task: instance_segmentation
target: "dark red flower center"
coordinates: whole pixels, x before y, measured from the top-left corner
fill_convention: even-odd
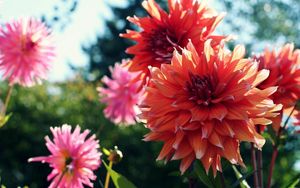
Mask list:
[[[36,43],[30,40],[31,41],[28,41],[25,45],[25,49],[29,50],[35,47]]]
[[[189,100],[193,101],[198,104],[201,105],[209,106],[211,103],[212,99],[214,99],[214,93],[213,95],[215,88],[215,84],[214,84],[212,76],[207,75],[205,76],[193,75],[195,74],[190,73],[190,81],[186,83],[186,87],[189,94]]]
[[[32,39],[29,38],[25,36],[22,41],[21,48],[22,46],[22,51],[24,52],[28,52],[32,50],[36,45],[36,42],[33,42]]]
[[[164,29],[158,29],[154,30],[154,28],[151,32],[146,34],[146,38],[147,48],[154,53],[156,57],[154,58],[158,61],[163,62],[170,62],[171,60],[174,49],[180,50],[180,46],[179,44],[180,42],[173,33],[168,30]]]

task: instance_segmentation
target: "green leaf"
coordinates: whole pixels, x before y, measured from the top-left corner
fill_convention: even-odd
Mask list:
[[[296,179],[288,188],[296,188],[296,187],[299,183],[300,182],[300,178]]]
[[[297,174],[297,176],[293,178],[292,182],[290,183],[286,186],[284,187],[291,188],[296,188],[296,187],[300,182],[300,174]]]
[[[111,177],[115,186],[117,187],[115,188],[136,188],[136,186],[125,177],[113,170],[104,162],[106,161],[103,161],[103,163]]]
[[[267,138],[269,138],[269,139],[272,143],[274,145],[277,139],[277,137],[276,133],[270,124],[268,127],[267,125],[267,131],[268,135]]]
[[[226,181],[224,181],[224,183],[225,185],[223,186],[221,182],[221,173],[223,172],[218,172],[216,178],[213,179],[213,175],[211,175],[212,179],[214,183],[214,187],[217,188],[222,188],[225,186],[226,187]]]
[[[0,128],[4,126],[8,121],[12,115],[12,113],[10,113],[4,117],[0,117]]]
[[[179,171],[174,171],[172,172],[171,172],[167,175],[171,176],[180,177],[181,175]]]
[[[239,184],[240,184],[240,187],[243,188],[250,188],[250,187],[245,179],[251,174],[251,173],[247,175],[247,174],[243,176],[234,165],[232,165],[233,171],[234,169],[235,174],[238,179],[236,183],[234,183],[232,187],[234,187]]]
[[[195,162],[195,172],[197,176],[201,181],[204,184],[208,187],[210,188],[214,188],[214,181],[212,181],[210,177],[207,175],[205,170],[204,167],[197,162]]]

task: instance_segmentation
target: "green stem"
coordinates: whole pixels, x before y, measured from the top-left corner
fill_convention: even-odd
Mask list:
[[[2,109],[1,113],[4,117],[5,116],[8,105],[10,100],[13,88],[13,85],[10,85],[8,90],[4,105],[4,107]]]
[[[108,188],[109,187],[110,175],[108,171],[107,171],[105,183],[104,188]],[[111,160],[109,163],[109,168],[112,169],[113,163]]]

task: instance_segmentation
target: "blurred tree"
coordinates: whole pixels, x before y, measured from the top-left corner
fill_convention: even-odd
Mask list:
[[[127,40],[120,37],[119,36],[120,33],[124,33],[127,28],[132,28],[131,24],[125,19],[129,15],[133,15],[138,12],[141,12],[140,0],[129,0],[126,7],[111,7],[113,14],[113,18],[106,20],[106,26],[104,35],[97,37],[96,43],[90,46],[86,46],[82,48],[87,54],[90,60],[89,63],[88,73],[96,74],[96,78],[98,79],[104,75],[109,74],[108,67],[116,62],[120,62],[124,58],[128,58],[127,54],[125,54],[125,51],[128,46],[132,44],[131,42]]]
[[[52,14],[48,15],[42,15],[41,18],[47,25],[51,26],[52,29],[57,29],[61,31],[65,29],[72,20],[72,16],[73,14],[76,10],[78,6],[78,0],[61,0],[53,7],[53,11]]]
[[[224,27],[220,27],[219,31],[226,34],[234,33],[239,38],[233,42],[246,45],[249,52],[260,52],[268,43],[271,47],[275,44],[281,44],[288,42],[294,42],[299,49],[300,45],[300,6],[300,0],[243,0],[239,1],[226,0],[216,3],[221,7],[220,10],[227,12],[225,19]]]
[[[124,155],[123,161],[114,167],[117,171],[123,174],[131,180],[139,187],[147,188],[158,187],[172,187],[176,188],[183,187],[181,179],[168,174],[178,169],[177,161],[166,166],[161,163],[156,163],[155,160],[160,148],[160,144],[154,143],[146,143],[142,141],[143,135],[147,132],[143,125],[137,125],[130,127],[117,127],[103,117],[102,111],[104,106],[99,103],[95,84],[88,83],[79,78],[75,80],[60,84],[47,84],[30,88],[26,88],[16,87],[13,92],[12,100],[9,106],[8,112],[14,112],[10,120],[0,131],[0,172],[1,182],[8,187],[14,187],[27,185],[31,188],[47,187],[49,184],[46,179],[50,169],[47,164],[35,163],[28,163],[27,160],[31,157],[35,156],[48,155],[49,153],[46,148],[44,138],[47,134],[52,138],[49,127],[60,126],[65,123],[75,126],[79,124],[83,129],[87,128],[100,139],[100,143],[101,147],[112,148],[117,145]],[[103,182],[106,174],[103,166],[97,173],[97,175]],[[0,91],[6,91],[6,86],[0,85]],[[95,188],[101,187],[99,183],[95,181]]]

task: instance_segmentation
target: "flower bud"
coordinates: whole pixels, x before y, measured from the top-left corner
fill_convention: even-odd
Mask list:
[[[115,146],[113,150],[110,150],[110,155],[109,153],[108,160],[112,162],[114,163],[112,164],[116,164],[118,163],[122,160],[123,156],[122,152],[119,150],[117,146]]]

